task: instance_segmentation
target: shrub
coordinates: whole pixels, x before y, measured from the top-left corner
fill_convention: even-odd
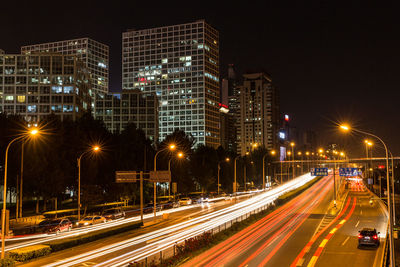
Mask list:
[[[38,257],[47,255],[51,253],[51,249],[49,246],[45,245],[33,245],[35,246],[30,246],[13,250],[12,249],[9,253],[10,258],[11,258],[17,261],[23,262]]]

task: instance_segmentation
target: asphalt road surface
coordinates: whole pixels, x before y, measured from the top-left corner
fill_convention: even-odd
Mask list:
[[[293,200],[255,224],[247,228],[225,241],[188,262],[182,266],[310,266],[373,266],[378,263],[383,250],[382,244],[379,248],[357,248],[358,240],[358,230],[364,227],[372,227],[384,234],[387,223],[386,215],[378,203],[369,204],[370,194],[364,190],[363,186],[351,186],[348,192],[347,197],[343,199],[343,205],[335,209],[332,204],[333,194],[332,179],[328,177],[318,182],[311,188]]]

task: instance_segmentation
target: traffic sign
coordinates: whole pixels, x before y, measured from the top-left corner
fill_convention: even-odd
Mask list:
[[[328,174],[328,168],[311,168],[311,176],[327,176]]]
[[[362,175],[362,170],[358,168],[339,168],[339,175],[342,176],[358,176]]]
[[[140,177],[140,172],[132,171],[116,171],[116,183],[129,183],[136,182]]]
[[[170,182],[171,180],[171,172],[169,171],[150,171],[150,177],[149,181],[152,182]]]

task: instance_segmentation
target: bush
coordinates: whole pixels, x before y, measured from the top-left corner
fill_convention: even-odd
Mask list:
[[[51,249],[49,246],[45,245],[33,245],[35,246],[30,246],[13,250],[12,249],[9,253],[10,258],[11,258],[17,261],[23,262],[38,257],[47,255],[51,253]]]
[[[0,267],[6,267],[15,266],[15,262],[14,259],[10,258],[6,258],[4,259],[0,259]]]
[[[298,188],[288,192],[282,195],[275,201],[277,205],[281,205],[285,203],[298,195],[310,187],[322,178],[323,177],[319,177],[317,178],[312,180],[302,186]]]
[[[72,247],[90,242],[103,238],[117,234],[136,229],[140,228],[141,224],[140,222],[138,223],[131,223],[126,225],[113,227],[111,229],[107,229],[85,234],[80,236],[56,240],[48,243],[46,243],[51,249],[53,252],[58,251]]]

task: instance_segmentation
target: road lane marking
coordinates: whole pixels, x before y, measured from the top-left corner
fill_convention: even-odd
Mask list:
[[[297,266],[302,266],[302,264],[303,264],[305,259],[304,258],[300,258],[302,259],[299,259],[296,265]]]
[[[325,240],[330,240],[330,238],[334,235],[330,233],[326,236],[326,237],[321,243],[319,247],[317,249],[310,261],[308,265],[308,267],[314,267],[317,261],[323,250],[326,243],[324,245]],[[355,197],[353,203],[352,207],[347,215],[336,227],[338,229],[343,226],[343,225],[350,217],[353,213],[357,203],[356,200],[356,198]]]
[[[328,233],[333,234],[337,231],[337,230],[336,226],[335,228],[334,228]]]
[[[310,261],[308,265],[307,266],[307,267],[311,267],[315,265],[315,263],[318,258],[317,256],[313,256]]]
[[[359,227],[358,226],[360,222],[359,220],[355,226],[355,227]]]
[[[328,239],[324,239],[319,246],[320,247],[324,247],[328,241]]]
[[[350,236],[345,239],[345,241],[340,245],[344,246],[347,241],[349,240]]]

